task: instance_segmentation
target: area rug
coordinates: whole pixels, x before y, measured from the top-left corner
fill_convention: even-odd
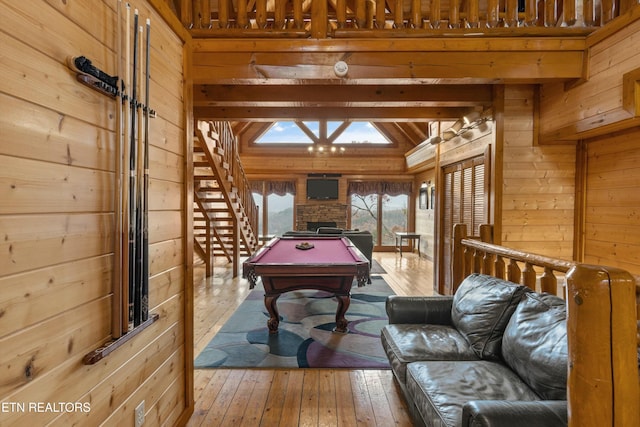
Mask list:
[[[350,305],[346,314],[349,332],[345,334],[333,333],[337,303],[333,295],[322,291],[309,290],[289,292],[280,296],[277,305],[281,319],[278,333],[270,335],[266,324],[269,316],[264,305],[264,291],[260,286],[252,291],[195,360],[195,368],[326,368],[385,369],[389,368],[388,360],[380,343],[380,329],[388,323],[385,308],[386,297],[394,293],[381,276],[372,276],[372,283],[363,287],[353,286]]]

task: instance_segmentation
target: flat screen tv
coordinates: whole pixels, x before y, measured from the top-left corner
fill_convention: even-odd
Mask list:
[[[323,200],[327,200],[338,199],[339,193],[339,181],[336,179],[307,179],[307,199]]]

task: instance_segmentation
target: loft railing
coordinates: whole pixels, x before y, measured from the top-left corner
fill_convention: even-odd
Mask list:
[[[317,38],[358,36],[391,37],[456,30],[471,32],[480,28],[529,28],[542,27],[541,34],[547,32],[551,35],[567,28],[590,27],[602,26],[637,4],[637,0],[402,0],[185,0],[175,0],[176,11],[183,24],[199,36],[235,37],[240,36],[263,37],[313,37]]]
[[[453,270],[453,289],[455,290],[466,276],[472,273],[483,273],[525,285],[532,289],[564,296],[564,286],[559,290],[558,285],[558,278],[563,277],[576,263],[533,254],[487,243],[485,239],[474,238],[467,235],[467,226],[463,224],[454,224],[453,264],[459,267]]]

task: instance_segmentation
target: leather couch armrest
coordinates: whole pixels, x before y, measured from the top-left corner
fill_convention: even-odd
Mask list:
[[[470,401],[463,406],[462,421],[461,426],[467,427],[566,427],[568,423],[567,401],[517,401],[495,400],[487,400],[485,401]]]
[[[386,303],[386,309],[389,319],[389,324],[430,324],[451,325],[451,309],[453,300],[453,296],[402,296],[392,295],[387,298]]]

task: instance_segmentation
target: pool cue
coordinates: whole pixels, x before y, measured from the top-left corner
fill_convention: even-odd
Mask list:
[[[145,65],[146,69],[145,84],[144,126],[144,162],[143,166],[144,170],[143,177],[143,219],[142,268],[141,309],[143,322],[148,319],[148,303],[149,281],[149,247],[148,224],[149,202],[148,203],[149,181],[149,120],[151,112],[150,103],[150,94],[149,90],[150,84],[150,18],[146,19],[146,56]]]
[[[115,170],[114,176],[115,182],[115,205],[114,226],[115,230],[114,237],[114,258],[112,300],[112,338],[116,339],[120,337],[122,333],[122,317],[121,313],[122,301],[122,246],[123,242],[122,229],[122,217],[123,213],[122,202],[122,193],[123,189],[122,176],[122,105],[121,92],[122,64],[121,51],[122,45],[121,4],[122,0],[117,0],[116,11],[116,45],[115,49],[116,57],[116,64],[118,79],[118,89],[119,93],[116,97],[116,123]]]
[[[136,174],[137,160],[136,133],[137,135],[137,93],[138,77],[137,73],[138,69],[138,10],[134,9],[134,28],[133,51],[132,57],[133,61],[133,65],[131,91],[132,95],[130,104],[131,114],[130,155],[129,159],[130,163],[130,171],[129,220],[129,284],[128,288],[129,294],[129,304],[128,308],[129,316],[129,330],[133,329],[134,325],[135,285],[137,276],[136,261],[136,247],[135,243],[136,233],[136,211],[137,189]]]
[[[122,333],[125,334],[129,331],[129,303],[130,257],[128,239],[130,224],[130,188],[123,185],[122,246],[122,258],[123,262],[122,275],[122,306],[121,317]],[[130,44],[130,4],[126,2],[125,37],[125,68],[122,95],[122,105],[124,114],[123,127],[123,160],[123,179],[124,177],[124,166],[129,159],[130,153],[130,109],[128,92],[131,79]]]
[[[136,107],[136,112],[138,120],[137,127],[137,151],[136,180],[137,184],[136,203],[135,249],[136,275],[134,285],[134,328],[141,323],[142,315],[141,309],[142,305],[142,295],[141,290],[143,278],[142,259],[142,245],[143,215],[142,192],[143,158],[143,134],[143,111],[137,112],[140,107],[144,108],[141,102],[137,102]],[[143,27],[139,26],[138,35],[139,45],[138,49],[137,74],[140,76],[137,82],[139,98],[143,100],[142,93],[142,45]]]

